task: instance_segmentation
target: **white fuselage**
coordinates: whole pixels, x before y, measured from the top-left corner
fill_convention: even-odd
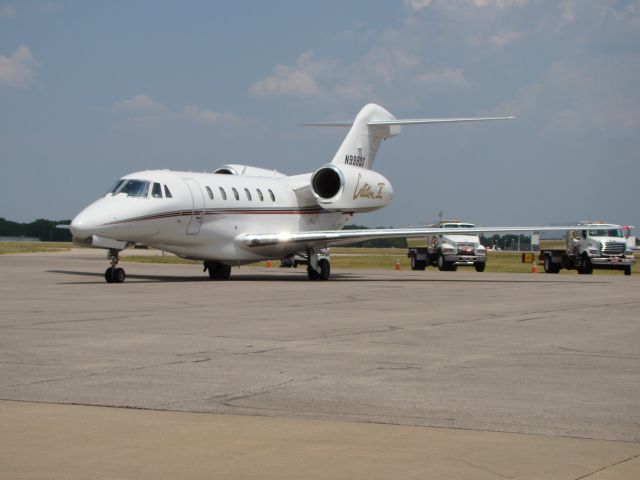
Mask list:
[[[138,172],[124,176],[124,180],[133,179],[149,182],[147,195],[133,196],[123,193],[109,193],[87,207],[74,218],[71,227],[74,237],[82,238],[93,235],[123,242],[144,244],[188,258],[206,260],[223,260],[229,263],[241,264],[267,258],[279,258],[302,249],[296,245],[249,248],[235,240],[245,234],[254,233],[258,224],[261,232],[279,234],[298,232],[341,229],[350,217],[349,213],[331,212],[321,208],[307,187],[311,174],[290,177],[279,174],[269,177],[156,170]],[[154,184],[159,185],[160,195],[154,196]]]

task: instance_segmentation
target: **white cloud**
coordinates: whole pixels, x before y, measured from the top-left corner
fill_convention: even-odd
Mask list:
[[[0,18],[11,18],[15,17],[16,13],[16,10],[14,6],[10,4],[2,4],[4,5],[0,5]]]
[[[502,31],[504,32],[497,33],[489,37],[489,42],[497,48],[502,48],[518,40],[522,37],[521,33],[514,31]]]
[[[640,56],[629,55],[612,58],[605,58],[558,61],[547,69],[537,82],[523,87],[512,100],[502,103],[493,113],[517,115],[523,121],[533,120],[538,122],[544,132],[554,134],[597,135],[607,137],[634,137],[640,133],[640,95],[634,80],[640,73]]]
[[[416,84],[433,92],[444,92],[456,90],[466,89],[470,87],[470,82],[465,78],[463,69],[443,69],[417,76],[415,79]]]
[[[419,11],[431,6],[440,8],[458,10],[472,8],[487,8],[499,10],[505,10],[514,7],[521,7],[527,4],[530,0],[405,0],[405,6],[414,11]]]
[[[433,0],[405,0],[405,5],[411,9],[415,11],[418,11],[428,7],[433,3]]]
[[[575,21],[576,17],[576,4],[575,0],[563,0],[560,4],[561,14],[561,18],[566,22],[571,22]]]
[[[123,100],[115,103],[114,106],[117,110],[139,114],[150,114],[155,115],[168,112],[167,107],[162,104],[155,102],[149,95],[141,94],[128,99]]]
[[[500,9],[500,10],[507,9],[513,7],[520,7],[526,5],[528,2],[528,0],[473,0],[473,4],[477,7],[481,8],[486,7]]]
[[[202,109],[196,105],[192,104],[184,108],[177,116],[178,118],[192,122],[206,125],[233,124],[238,124],[245,123],[237,116],[230,113],[221,113]]]
[[[28,47],[21,45],[8,57],[0,55],[0,86],[19,88],[24,88],[30,85],[34,80],[36,63],[32,54]]]
[[[158,124],[164,122],[186,122],[204,125],[237,125],[245,123],[241,118],[231,113],[213,111],[200,108],[198,105],[192,104],[185,107],[181,110],[176,112],[172,111],[162,103],[156,102],[153,98],[146,94],[140,94],[131,98],[113,103],[113,108],[117,111],[125,113],[129,115],[123,123],[146,127]]]
[[[312,52],[308,51],[301,54],[297,59],[295,66],[277,65],[274,68],[274,74],[253,84],[250,89],[253,94],[260,95],[275,95],[299,97],[312,97],[318,95],[320,91],[316,78],[331,71],[335,63],[329,60],[314,61]]]
[[[405,74],[405,72],[419,65],[419,59],[414,55],[400,48],[378,47],[373,47],[368,52],[362,61],[362,66],[370,75],[386,84],[390,84],[394,79]]]

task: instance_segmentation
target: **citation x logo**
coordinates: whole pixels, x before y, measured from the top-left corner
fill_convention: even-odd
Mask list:
[[[381,182],[377,184],[378,190],[376,191],[366,182],[360,186],[361,174],[358,174],[358,180],[355,187],[353,195],[354,200],[362,198],[371,199],[382,199],[383,197],[382,193],[385,183]]]

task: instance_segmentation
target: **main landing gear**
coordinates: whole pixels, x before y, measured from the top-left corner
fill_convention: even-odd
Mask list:
[[[310,247],[307,251],[308,264],[307,271],[309,280],[328,280],[330,277],[330,264],[328,258],[319,258],[319,254]]]
[[[124,269],[117,267],[119,260],[119,250],[114,249],[110,249],[107,253],[107,259],[110,261],[111,265],[105,272],[104,276],[107,283],[124,283],[126,275]]]
[[[230,278],[231,270],[231,266],[223,263],[212,261],[204,261],[204,271],[208,271],[209,275],[212,280],[227,280]]]

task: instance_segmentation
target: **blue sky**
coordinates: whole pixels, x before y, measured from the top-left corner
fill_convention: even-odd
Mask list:
[[[144,169],[210,171],[226,163],[249,164],[295,174],[312,171],[332,158],[346,130],[299,127],[298,123],[350,119],[368,102],[378,102],[400,118],[515,114],[519,119],[501,123],[404,127],[401,135],[383,144],[374,167],[389,179],[397,192],[393,203],[381,211],[355,217],[355,224],[403,226],[432,222],[442,209],[445,216],[488,225],[534,224],[596,219],[640,226],[638,202],[640,167],[640,1],[574,0],[461,0],[208,2],[126,1],[102,2],[71,1],[0,1],[0,216],[21,222],[42,218],[70,218],[102,193],[121,175]]]

